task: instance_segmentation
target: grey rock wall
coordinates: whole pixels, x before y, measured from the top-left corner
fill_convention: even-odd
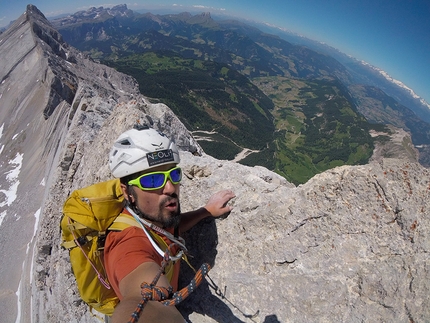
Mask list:
[[[426,322],[430,319],[429,288],[430,206],[428,198],[430,192],[429,171],[418,164],[393,159],[363,166],[337,168],[316,176],[304,185],[294,188],[269,172],[228,163],[218,163],[210,158],[192,158],[184,167],[199,175],[190,176],[190,180],[184,183],[183,195],[199,200],[212,191],[222,187],[232,188],[238,195],[234,201],[235,209],[227,219],[202,225],[193,231],[200,239],[189,237],[193,250],[202,258],[207,254],[214,255],[212,248],[216,245],[216,257],[206,261],[214,261],[215,265],[210,275],[227,299],[218,296],[209,288],[199,290],[189,303],[183,304],[184,313],[190,313],[191,322]],[[205,239],[208,230],[212,230],[212,240]],[[248,318],[258,312],[256,318]]]

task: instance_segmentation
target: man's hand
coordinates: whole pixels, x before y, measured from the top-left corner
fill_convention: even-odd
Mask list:
[[[224,218],[229,215],[233,208],[232,206],[228,206],[227,203],[236,195],[230,190],[222,190],[212,195],[204,207],[199,208],[199,209],[181,214],[181,220],[179,230],[181,233],[187,231],[200,221],[205,218],[209,217],[218,218],[222,217]]]
[[[230,200],[236,196],[233,191],[229,190],[222,190],[212,195],[208,201],[204,208],[209,212],[211,216],[216,218],[221,217],[227,217],[234,207],[227,205]]]

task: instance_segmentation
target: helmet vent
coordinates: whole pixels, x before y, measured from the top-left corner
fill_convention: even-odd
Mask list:
[[[120,143],[119,141],[120,145],[125,146],[131,146],[131,142],[127,139],[122,140]]]

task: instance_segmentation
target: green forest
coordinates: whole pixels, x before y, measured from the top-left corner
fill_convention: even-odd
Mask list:
[[[193,134],[204,133],[198,140],[205,152],[219,159],[237,160],[239,154],[245,150],[252,152],[238,162],[250,166],[261,165],[280,174],[294,184],[304,183],[316,174],[330,168],[345,164],[352,165],[367,163],[373,152],[376,140],[381,142],[385,139],[380,135],[372,139],[368,131],[383,128],[385,134],[390,133],[386,127],[374,124],[386,119],[388,123],[411,132],[414,144],[425,144],[429,141],[428,124],[419,121],[414,114],[381,91],[371,86],[354,86],[350,70],[332,57],[286,41],[278,36],[268,34],[248,25],[232,21],[216,21],[209,17],[181,15],[139,15],[130,19],[123,17],[119,19],[109,16],[68,26],[60,26],[64,39],[100,62],[132,76],[138,81],[140,91],[152,102],[163,102],[169,107]],[[357,110],[367,116],[367,121]]]
[[[277,172],[294,184],[304,183],[314,175],[332,167],[347,164],[365,164],[373,152],[374,144],[369,132],[373,126],[354,110],[351,98],[337,81],[315,80],[301,81],[300,86],[272,86],[265,94],[246,77],[225,65],[210,61],[186,59],[172,52],[154,52],[133,55],[120,59],[106,61],[104,63],[136,78],[144,95],[167,104],[191,131],[208,131],[220,134],[199,142],[205,152],[219,159],[232,160],[244,148],[258,151],[247,156],[239,162],[248,166],[261,165]],[[280,105],[276,98],[295,91],[294,95]],[[280,82],[279,77],[267,77],[264,81],[273,83]]]

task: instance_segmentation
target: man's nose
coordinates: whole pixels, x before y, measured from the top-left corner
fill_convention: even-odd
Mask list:
[[[168,194],[172,193],[176,191],[176,185],[172,183],[170,179],[167,179],[166,183],[163,189],[163,193]]]

